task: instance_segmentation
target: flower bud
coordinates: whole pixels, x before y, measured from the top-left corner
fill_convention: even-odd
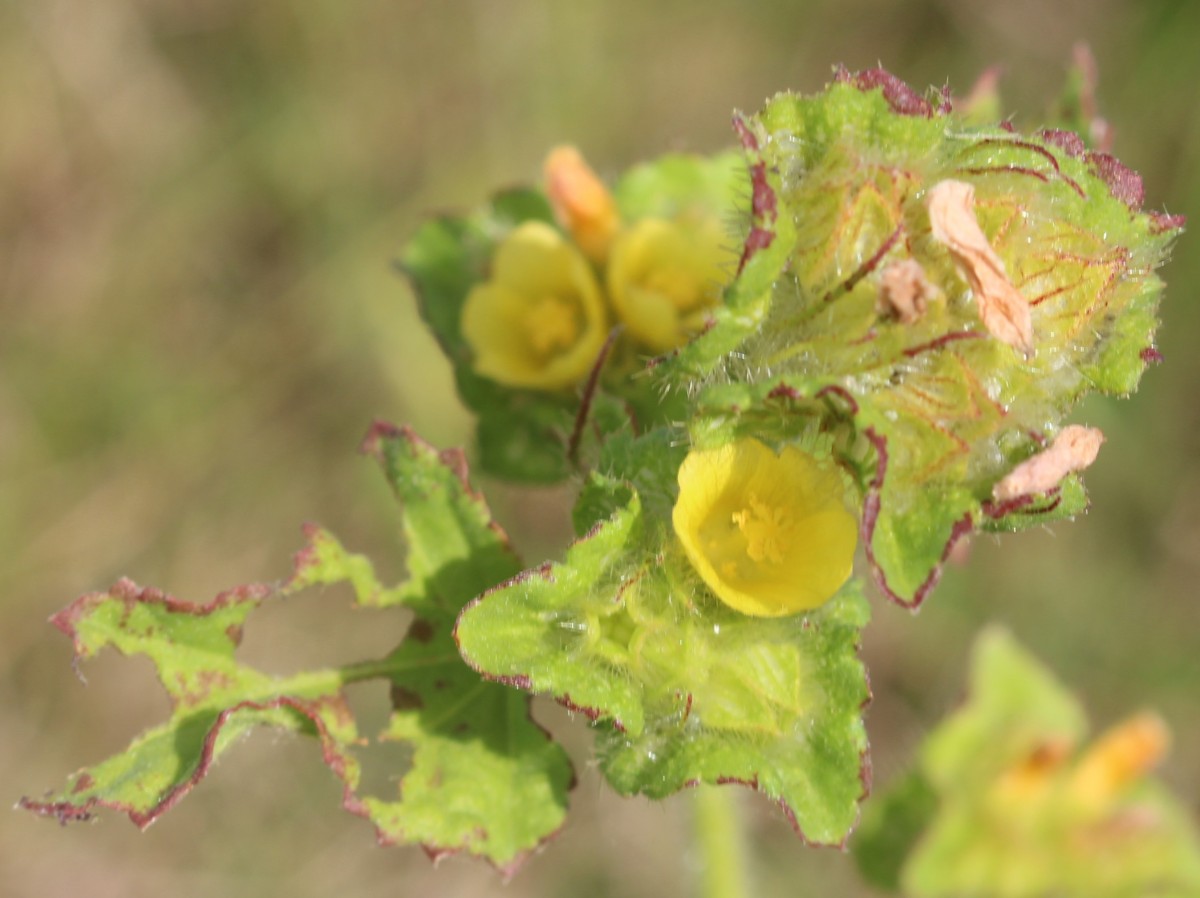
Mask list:
[[[619,226],[619,217],[612,194],[574,147],[561,145],[549,153],[544,164],[544,174],[547,193],[557,221],[573,238],[586,255],[594,262],[602,262],[608,252],[610,244]]]

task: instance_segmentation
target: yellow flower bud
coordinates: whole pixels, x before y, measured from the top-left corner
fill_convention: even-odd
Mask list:
[[[758,440],[747,438],[714,450],[695,451],[688,454],[678,473],[680,492],[673,510],[673,526],[693,567],[719,599],[736,610],[751,616],[781,616],[815,608],[830,600],[850,576],[856,541],[856,523],[844,504],[844,483],[838,470],[789,445],[778,455]]]
[[[671,221],[649,217],[640,221],[618,236],[614,244],[608,267],[609,292],[615,311],[635,340],[656,352],[666,352],[682,344],[703,328],[707,311],[719,301],[726,274],[723,266],[734,261],[724,246],[725,237],[717,221]]]
[[[1164,721],[1154,712],[1142,712],[1114,727],[1101,736],[1080,760],[1074,774],[1073,785],[1076,796],[1086,803],[1104,805],[1122,790],[1143,777],[1161,762],[1167,753],[1170,741],[1170,733]]]
[[[549,153],[543,166],[547,193],[558,223],[573,236],[575,241],[588,257],[598,263],[603,261],[619,225],[619,217],[612,194],[586,162],[576,148],[562,145]]]
[[[586,259],[553,228],[541,222],[526,222],[512,231],[495,252],[490,280],[473,288],[464,302],[460,331],[474,353],[474,368],[478,373],[508,386],[548,390],[566,389],[585,378],[599,355],[607,336],[608,323],[601,290]]]

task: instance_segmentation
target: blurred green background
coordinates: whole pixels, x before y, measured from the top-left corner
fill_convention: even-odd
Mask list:
[[[1200,218],[1200,4],[1174,0],[962,0],[797,2],[456,0],[347,3],[340,0],[6,0],[0,4],[0,579],[0,800],[35,794],[115,750],[168,710],[147,663],[108,654],[85,666],[86,688],[71,673],[69,643],[44,622],[61,605],[124,574],[196,601],[237,583],[286,575],[303,520],[319,520],[394,575],[402,569],[388,490],[355,446],[373,416],[411,423],[442,446],[468,442],[471,423],[456,401],[449,370],[419,323],[408,287],[390,272],[390,261],[427,212],[473,205],[497,186],[536,179],[547,147],[574,141],[606,176],[667,150],[714,151],[731,143],[730,110],[756,110],[777,89],[819,90],[838,61],[857,69],[881,63],[917,86],[950,83],[962,95],[985,66],[1003,65],[1006,108],[1033,124],[1060,87],[1074,42],[1088,40],[1100,64],[1102,109],[1117,127],[1116,154],[1145,175],[1148,206]],[[1076,418],[1105,429],[1109,441],[1088,478],[1094,510],[1078,522],[1003,540],[981,538],[917,617],[878,601],[865,648],[876,698],[868,714],[878,784],[898,771],[925,732],[961,696],[966,648],[983,621],[1002,620],[1078,690],[1101,727],[1142,706],[1159,707],[1177,734],[1164,776],[1194,810],[1200,793],[1200,445],[1199,258],[1186,234],[1168,267],[1160,366],[1148,372],[1136,402],[1091,401]],[[117,815],[66,829],[17,811],[0,818],[0,891],[9,896],[465,896],[501,893],[500,881],[482,863],[452,858],[435,871],[418,849],[376,849],[369,825],[338,810],[339,789],[308,741],[261,732],[233,751],[193,795],[144,835]],[[660,804],[615,799],[588,766],[586,728],[542,704],[537,716],[567,735],[581,772],[567,829],[502,892],[507,896],[670,896],[690,894],[687,796]],[[245,656],[278,672],[386,652],[404,620],[349,612],[349,597],[334,591],[266,609],[247,629]],[[805,850],[773,806],[745,796],[760,894],[867,895],[845,853]],[[569,491],[522,492],[487,484],[497,515],[533,562],[561,549]],[[370,688],[353,698],[366,716],[382,719],[387,696]]]

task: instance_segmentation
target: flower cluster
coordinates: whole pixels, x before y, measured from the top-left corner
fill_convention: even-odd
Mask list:
[[[545,164],[546,191],[560,229],[530,220],[511,230],[495,249],[489,279],[470,290],[462,310],[461,331],[473,353],[475,371],[506,386],[547,391],[565,390],[585,379],[603,349],[610,327],[618,321],[637,351],[658,354],[676,348],[704,327],[706,313],[718,303],[729,260],[719,219],[690,211],[674,218],[644,217],[632,222],[623,221],[613,195],[573,147],[560,147],[550,153]]]

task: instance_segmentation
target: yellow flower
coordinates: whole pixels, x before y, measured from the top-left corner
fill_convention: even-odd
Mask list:
[[[818,607],[832,597],[850,576],[856,541],[856,524],[843,502],[844,484],[836,469],[789,445],[778,455],[756,439],[746,438],[715,450],[693,451],[686,457],[678,473],[680,493],[673,510],[673,526],[694,568],[722,602],[749,616],[781,616]]]
[[[461,321],[462,334],[474,353],[474,367],[477,372],[507,386],[551,390],[567,388],[585,379],[606,341],[608,322],[601,291],[586,259],[553,228],[541,222],[525,222],[513,230],[495,252],[490,280],[473,288],[465,300]]]
[[[620,222],[613,195],[586,162],[576,148],[569,146],[559,146],[549,153],[544,164],[544,174],[547,194],[558,222],[573,238],[588,257],[598,263],[603,262]]]
[[[732,261],[724,247],[725,236],[716,220],[672,221],[647,217],[616,237],[608,267],[608,286],[614,309],[635,339],[655,352],[665,352],[675,348],[702,329],[707,310],[717,304],[726,275],[722,265]]]

